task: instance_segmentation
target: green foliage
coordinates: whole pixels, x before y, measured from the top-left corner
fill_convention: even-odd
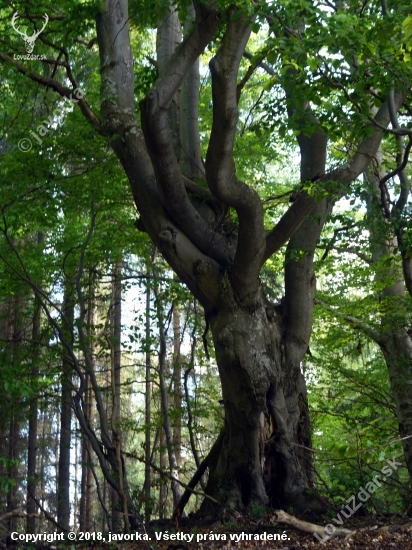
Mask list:
[[[16,486],[17,480],[13,478],[2,475],[0,478],[0,490],[6,494],[11,488]],[[4,457],[0,456],[0,463],[3,469],[7,470],[17,467],[19,462],[17,458]]]
[[[370,336],[389,327],[394,330],[401,326],[410,315],[410,297],[387,293],[398,278],[400,270],[398,251],[382,251],[382,244],[388,235],[388,224],[382,220],[380,211],[374,211],[370,202],[365,206],[357,197],[368,198],[358,181],[356,195],[337,210],[319,245],[318,267],[319,305],[315,310],[316,315],[310,357],[305,364],[309,386],[316,457],[316,467],[319,474],[319,486],[327,489],[329,494],[338,500],[355,493],[379,474],[387,459],[404,455],[399,435],[397,417],[385,361],[380,349]],[[408,504],[408,492],[402,490],[402,483],[407,483],[408,475],[404,464],[388,484],[382,485],[367,505],[384,512],[402,510]],[[375,221],[371,231],[371,216]]]

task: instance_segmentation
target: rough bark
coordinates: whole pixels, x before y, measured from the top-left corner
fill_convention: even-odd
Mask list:
[[[288,394],[282,369],[284,344],[281,331],[282,322],[281,315],[269,306],[261,290],[257,293],[253,302],[246,308],[236,300],[229,278],[226,274],[220,282],[221,294],[221,307],[209,313],[208,318],[212,331],[221,381],[225,415],[222,444],[215,456],[210,458],[208,484],[205,492],[218,501],[234,507],[250,507],[254,504],[295,506],[303,509],[314,503],[306,492],[311,486],[312,473],[311,462],[299,453],[299,445],[306,445],[310,439],[309,424],[302,421],[299,403],[288,409],[292,396]],[[301,394],[306,397],[304,386],[300,377]],[[210,503],[205,500],[203,511],[210,509]],[[293,396],[294,400],[302,399],[302,395]]]

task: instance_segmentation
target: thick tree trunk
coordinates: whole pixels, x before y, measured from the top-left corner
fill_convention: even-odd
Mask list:
[[[228,278],[222,286],[226,291],[221,297],[222,308],[209,313],[208,318],[212,330],[222,387],[225,415],[224,433],[220,449],[210,458],[209,477],[206,493],[227,506],[250,508],[254,504],[286,507],[291,506],[302,510],[313,504],[306,492],[312,487],[312,474],[311,461],[301,452],[300,445],[306,446],[310,440],[309,423],[301,420],[307,413],[305,386],[299,363],[295,365],[294,372],[300,392],[294,396],[295,404],[291,408],[285,380],[283,351],[284,345],[281,334],[281,316],[269,305],[260,290],[252,307],[245,309],[235,303]],[[204,501],[203,510],[211,508],[211,501]]]

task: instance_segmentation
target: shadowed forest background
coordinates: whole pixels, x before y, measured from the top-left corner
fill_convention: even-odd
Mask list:
[[[412,14],[409,1],[211,1],[154,2],[127,0],[31,2],[6,0],[0,4],[0,457],[0,540],[15,531],[31,533],[61,530],[130,532],[159,519],[186,516],[232,519],[239,513],[261,518],[277,509],[321,522],[371,482],[395,458],[400,464],[364,502],[361,513],[379,516],[412,514],[412,227],[410,194],[412,131]],[[32,54],[18,29],[29,37],[39,31]]]

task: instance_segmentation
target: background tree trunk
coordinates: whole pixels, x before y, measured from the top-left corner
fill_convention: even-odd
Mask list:
[[[57,492],[57,521],[64,529],[69,530],[70,522],[70,465],[71,443],[71,427],[72,413],[71,400],[72,384],[71,380],[72,374],[72,363],[67,357],[68,351],[66,350],[66,355],[63,360],[61,380],[61,402],[60,425],[59,458],[58,469]],[[72,347],[74,338],[74,296],[73,292],[72,281],[66,279],[64,293],[63,317],[62,321],[64,333],[67,341]]]
[[[151,468],[150,466],[151,458],[151,374],[151,293],[149,279],[151,271],[147,268],[146,298],[145,319],[145,344],[146,348],[145,355],[145,476],[143,489],[144,495],[144,508],[145,522],[149,523],[152,511],[151,484]]]
[[[181,364],[180,345],[181,332],[180,331],[180,314],[179,305],[175,302],[173,306],[173,388],[174,413],[173,428],[173,446],[176,459],[177,468],[180,469],[181,463],[182,424],[182,395],[181,374],[182,368]]]
[[[159,509],[159,519],[163,519],[167,513],[167,485],[164,477],[160,477],[159,482],[159,499],[158,503]],[[159,450],[159,466],[162,471],[166,471],[167,467],[167,445],[166,438],[163,426],[160,427]]]
[[[37,473],[38,421],[38,409],[39,401],[36,388],[36,393],[30,404],[29,413],[28,447],[27,466],[27,498],[26,505],[27,519],[26,528],[28,533],[36,533],[36,519],[34,515],[37,508],[34,498],[36,498],[37,484],[38,477]],[[34,300],[34,310],[32,330],[33,359],[32,368],[32,378],[36,381],[39,374],[40,342],[41,316],[41,306],[37,299]],[[44,243],[44,234],[38,231],[37,238],[37,245]]]
[[[372,254],[372,262],[378,266],[376,273],[376,281],[383,289],[378,297],[380,316],[380,326],[373,338],[380,347],[388,369],[391,390],[395,403],[400,435],[403,439],[412,434],[412,339],[410,329],[410,317],[405,299],[405,275],[400,265],[395,261],[394,248],[402,248],[402,244],[397,237],[396,228],[397,224],[395,207],[389,217],[385,217],[385,210],[382,204],[380,183],[386,175],[386,171],[382,167],[382,151],[379,147],[376,157],[377,164],[365,174],[365,180],[368,186],[367,193],[367,223],[370,234],[370,247]],[[412,485],[412,437],[402,440],[405,461]],[[381,263],[383,258],[394,258],[392,262]]]
[[[162,418],[169,464],[169,472],[173,479],[171,483],[173,498],[173,506],[176,507],[179,502],[181,497],[180,486],[178,482],[173,480],[179,480],[179,472],[173,438],[173,431],[168,402],[167,381],[166,377],[167,373],[166,352],[166,338],[162,307],[159,303],[158,296],[156,295],[157,308],[159,328],[159,380]]]
[[[125,484],[125,474],[123,465],[122,448],[122,437],[120,424],[121,416],[121,329],[122,295],[122,262],[118,261],[115,265],[113,274],[114,278],[112,293],[111,328],[112,335],[111,342],[111,376],[112,398],[112,439],[116,457],[118,480],[118,491],[112,490],[112,528],[113,532],[119,531],[121,526],[120,521],[123,514],[124,526],[127,533],[130,529],[127,498]]]
[[[93,494],[92,489],[94,484],[92,468],[92,447],[89,439],[83,433],[82,444],[82,463],[81,484],[80,513],[79,530],[83,532],[92,531],[93,501]],[[93,369],[96,370],[95,329],[97,322],[96,294],[97,288],[95,271],[90,269],[89,280],[89,289],[87,318],[90,359]],[[92,390],[90,378],[90,373],[85,372],[85,390],[84,397],[86,416],[89,425],[92,427],[94,423],[94,406]]]
[[[39,401],[37,395],[30,401],[29,414],[28,441],[27,472],[27,500],[26,504],[27,518],[26,528],[28,533],[36,533],[36,519],[34,515],[36,511],[37,507],[35,502],[37,485],[37,473],[38,419],[38,405]],[[32,357],[33,362],[32,371],[33,380],[36,380],[39,374],[39,363],[40,349],[39,345],[40,335],[41,309],[39,304],[35,300],[35,310],[33,318],[32,335],[32,339],[34,348]]]

